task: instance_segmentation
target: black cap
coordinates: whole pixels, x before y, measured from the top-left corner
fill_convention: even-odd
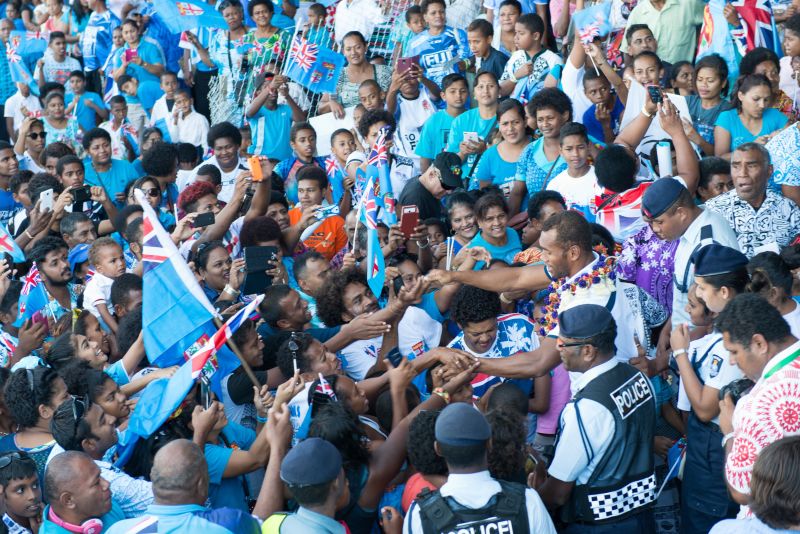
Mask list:
[[[334,445],[324,439],[312,437],[304,440],[299,443],[290,450],[281,463],[280,474],[281,479],[289,485],[304,486],[323,484],[332,481],[338,477],[342,467],[341,455]]]
[[[671,207],[678,199],[683,191],[687,191],[686,187],[677,179],[670,177],[657,179],[643,194],[641,210],[644,216],[650,219],[657,218]]]
[[[486,442],[491,436],[491,429],[483,414],[471,405],[459,402],[448,405],[440,414],[436,420],[435,427],[435,438],[437,442],[447,445],[458,446],[468,446]]]
[[[559,336],[572,339],[588,339],[600,334],[609,329],[614,323],[614,319],[610,311],[604,306],[593,304],[581,304],[570,308],[559,314],[558,318],[559,332]]]
[[[746,267],[748,260],[744,254],[735,249],[714,243],[712,243],[697,250],[692,256],[691,260],[695,266],[695,276],[711,276],[731,273]]]
[[[459,187],[463,187],[462,177],[462,163],[461,159],[457,154],[450,152],[442,152],[436,156],[433,162],[433,166],[440,172],[442,185],[445,189],[450,190],[455,189]]]

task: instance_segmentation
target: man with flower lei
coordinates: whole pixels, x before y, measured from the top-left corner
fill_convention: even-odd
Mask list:
[[[640,355],[636,337],[645,344],[649,336],[642,313],[638,287],[617,280],[614,270],[615,258],[603,256],[593,251],[591,243],[591,227],[582,215],[576,212],[567,211],[554,216],[545,221],[540,239],[543,264],[489,271],[466,271],[450,272],[438,270],[431,271],[427,276],[429,280],[443,284],[458,282],[497,292],[521,290],[534,291],[546,289],[544,317],[539,324],[542,337],[539,348],[501,359],[481,359],[480,372],[510,378],[523,378],[543,375],[562,363],[556,344],[558,333],[558,316],[560,312],[580,304],[599,304],[609,309],[617,322],[616,359],[626,362]]]

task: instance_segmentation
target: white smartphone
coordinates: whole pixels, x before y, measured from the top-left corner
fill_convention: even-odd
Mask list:
[[[52,211],[53,207],[54,199],[54,189],[49,189],[44,191],[40,195],[40,209],[44,211]]]
[[[464,132],[463,142],[469,142],[478,143],[480,142],[480,138],[477,132]]]

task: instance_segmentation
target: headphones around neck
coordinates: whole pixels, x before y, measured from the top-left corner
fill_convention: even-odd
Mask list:
[[[49,510],[48,519],[57,525],[73,533],[80,534],[100,534],[103,528],[103,522],[99,519],[95,518],[91,518],[85,521],[80,525],[76,525],[68,523],[57,516],[51,507]]]

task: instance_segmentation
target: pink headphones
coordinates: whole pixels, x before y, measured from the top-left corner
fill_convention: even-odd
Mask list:
[[[100,534],[103,527],[103,523],[100,519],[92,518],[88,519],[80,525],[69,524],[57,516],[51,506],[48,516],[49,520],[72,533],[81,534]]]

